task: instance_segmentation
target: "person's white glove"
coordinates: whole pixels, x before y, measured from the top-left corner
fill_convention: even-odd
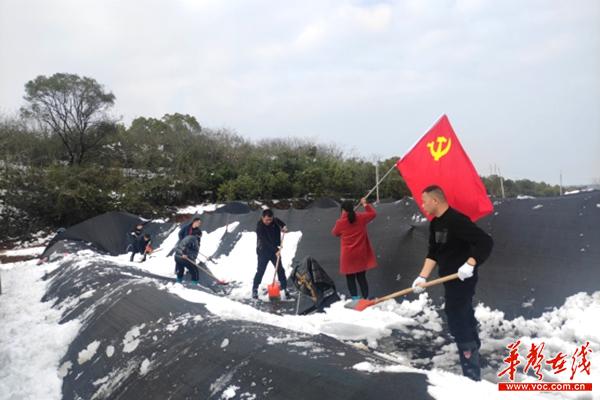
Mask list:
[[[458,276],[461,281],[465,281],[464,280],[472,277],[473,276],[474,266],[471,265],[465,262],[458,270]]]
[[[420,293],[426,290],[425,289],[425,288],[419,285],[426,282],[426,279],[420,276],[418,276],[414,281],[412,285],[413,292],[416,294]]]

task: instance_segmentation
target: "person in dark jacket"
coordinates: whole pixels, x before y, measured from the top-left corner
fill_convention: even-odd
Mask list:
[[[141,262],[145,262],[146,260],[147,255],[150,251],[151,237],[149,234],[146,233],[142,235],[142,237],[138,240],[137,247],[137,252],[138,252],[143,255]],[[133,255],[132,253],[131,261],[133,261]]]
[[[272,210],[266,208],[262,213],[261,219],[257,223],[256,231],[257,237],[257,271],[254,278],[252,292],[252,297],[258,299],[258,288],[264,275],[269,260],[277,269],[277,274],[281,287],[287,297],[291,296],[287,289],[285,272],[280,260],[279,265],[277,265],[277,257],[280,256],[281,244],[281,233],[287,232],[287,228],[284,222],[274,216]]]
[[[191,275],[191,282],[198,285],[199,279],[199,272],[198,268],[195,264],[198,256],[200,247],[201,231],[199,227],[192,229],[191,235],[185,237],[177,244],[174,259],[175,257],[176,266],[177,282],[182,283],[185,269],[186,267]]]
[[[342,210],[340,218],[336,222],[332,230],[332,234],[340,238],[341,247],[340,254],[340,273],[346,276],[347,285],[351,296],[354,300],[359,299],[356,282],[359,284],[363,298],[368,298],[369,291],[366,276],[366,271],[377,266],[377,261],[368,237],[367,226],[376,216],[376,210],[369,204],[365,198],[361,198],[361,203],[365,211],[357,214],[354,210],[354,203],[348,200],[342,204]]]
[[[449,206],[443,191],[439,186],[433,185],[424,189],[422,193],[422,203],[424,211],[433,216],[429,228],[429,242],[428,253],[419,276],[415,279],[412,286],[416,294],[425,290],[422,286],[437,264],[440,277],[458,273],[459,280],[444,282],[445,296],[445,309],[449,330],[457,345],[463,374],[473,380],[480,381],[479,349],[481,345],[472,302],[481,264],[489,257],[493,246],[493,241],[491,237],[463,214]]]
[[[135,225],[135,226],[129,234],[128,237],[129,244],[127,248],[127,252],[131,252],[130,261],[133,262],[135,254],[139,253],[139,245],[142,238],[143,224],[140,223]]]

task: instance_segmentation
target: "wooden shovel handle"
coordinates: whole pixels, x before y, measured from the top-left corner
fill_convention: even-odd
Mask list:
[[[453,274],[449,275],[423,283],[421,286],[426,288],[440,284],[448,281],[453,280],[458,278],[458,272]],[[415,290],[411,287],[393,293],[383,297],[374,300],[374,304],[375,304],[391,299],[411,293]]]
[[[275,270],[272,284],[275,284],[281,256],[281,250],[283,242],[285,236],[285,232],[282,232],[279,249],[278,254],[276,260],[275,266]]]

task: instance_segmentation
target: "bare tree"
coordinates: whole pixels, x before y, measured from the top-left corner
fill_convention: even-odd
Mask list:
[[[27,104],[21,108],[21,112],[24,117],[32,117],[49,127],[52,133],[59,136],[67,152],[69,159],[69,165],[82,163],[86,155],[101,145],[104,138],[116,130],[115,121],[110,119],[107,114],[107,110],[114,104],[115,96],[109,92],[105,92],[102,86],[94,79],[73,74],[56,73],[50,77],[40,76],[33,80],[26,83],[25,88],[26,93],[24,97]]]

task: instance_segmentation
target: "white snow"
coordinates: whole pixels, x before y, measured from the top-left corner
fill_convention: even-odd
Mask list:
[[[409,372],[413,373],[416,372],[414,368],[412,368],[400,365],[384,366],[373,364],[369,362],[365,361],[354,365],[353,368],[359,371],[374,373],[385,372],[391,372],[395,373],[404,372]],[[423,373],[427,373],[424,370]]]
[[[134,327],[128,331],[125,335],[123,342],[123,352],[128,353],[132,352],[136,349],[140,342],[138,338],[140,335],[140,330],[146,325],[142,323],[142,325]]]
[[[146,358],[142,361],[142,362],[140,366],[140,372],[139,372],[141,376],[145,375],[150,369],[151,361]]]
[[[240,387],[235,385],[230,385],[222,394],[221,399],[227,400],[229,399],[233,399],[236,395],[236,391],[239,390]]]
[[[29,256],[36,257],[42,254],[45,248],[44,246],[39,246],[37,247],[30,247],[18,249],[11,250],[7,250],[0,253],[1,256],[16,257]]]
[[[100,341],[93,341],[83,350],[78,353],[78,362],[80,365],[83,364],[88,361],[94,356],[100,345]]]
[[[125,366],[111,371],[106,377],[94,382],[97,385],[101,385],[91,398],[92,400],[109,398],[114,389],[117,387],[131,375],[135,373],[141,366],[137,360],[129,360]]]
[[[227,347],[229,344],[229,339],[225,338],[225,340],[224,338],[220,346],[222,348],[223,348]]]
[[[533,205],[532,210],[536,210],[542,208],[543,206],[542,204],[538,204],[534,206]]]
[[[202,214],[205,212],[213,212],[224,204],[198,204],[200,205],[195,205],[177,209],[176,214]]]
[[[18,399],[22,398],[39,399],[61,399],[62,379],[58,373],[66,374],[71,365],[61,365],[61,359],[80,328],[79,322],[75,320],[60,324],[61,312],[51,307],[52,302],[41,302],[41,298],[45,294],[47,283],[40,278],[58,265],[49,264],[37,267],[33,261],[0,265],[2,292],[0,296],[0,399]]]

